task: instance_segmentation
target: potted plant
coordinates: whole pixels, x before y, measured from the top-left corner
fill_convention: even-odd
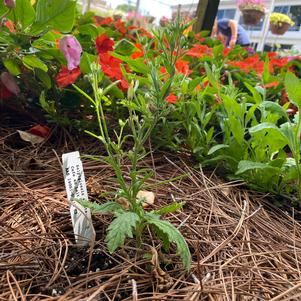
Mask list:
[[[264,0],[238,0],[237,5],[238,3],[238,8],[242,11],[243,21],[245,25],[250,25],[254,26],[260,23],[265,14],[265,5],[263,1]]]
[[[287,32],[289,28],[295,24],[290,17],[284,14],[275,12],[271,14],[270,19],[270,29],[272,33],[278,35],[282,35],[286,32]]]

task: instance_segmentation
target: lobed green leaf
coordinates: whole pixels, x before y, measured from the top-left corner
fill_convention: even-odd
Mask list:
[[[167,236],[170,243],[175,243],[177,247],[177,251],[182,260],[184,267],[189,270],[191,265],[191,256],[190,251],[186,242],[184,238],[178,229],[169,222],[167,221],[157,219],[153,219],[149,217],[148,216],[147,221],[147,222],[152,225],[156,228],[163,232]],[[163,243],[166,245],[166,242]]]
[[[140,217],[135,213],[131,212],[127,212],[122,214],[121,214],[115,218],[109,226],[107,232],[106,240],[109,252],[112,253],[119,247],[120,247],[124,245],[124,241],[126,237],[133,238],[133,229],[136,228],[137,223],[140,221]]]

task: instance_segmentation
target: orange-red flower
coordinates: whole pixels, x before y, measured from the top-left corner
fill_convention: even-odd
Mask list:
[[[124,35],[126,33],[125,22],[120,19],[118,20],[114,23],[115,28],[121,33]]]
[[[178,59],[175,64],[175,65],[177,72],[181,73],[187,76],[192,72],[189,68],[189,62],[179,59]]]
[[[135,43],[135,46],[138,50],[131,54],[131,58],[134,59],[144,56],[144,54],[143,49],[141,44],[137,43],[136,45]]]
[[[256,55],[249,57],[241,61],[228,61],[228,63],[230,66],[237,67],[246,73],[248,73],[252,71],[254,71],[258,74],[256,75],[261,75],[264,69],[264,63],[262,60],[261,62],[257,53]]]
[[[175,104],[176,103],[178,99],[177,96],[172,93],[171,93],[166,97],[166,101],[170,103]]]
[[[9,20],[8,20],[3,23],[5,27],[6,27],[8,28],[10,32],[14,33],[16,32],[16,28],[14,22],[13,22]]]
[[[119,85],[119,86],[122,90],[126,90],[129,86],[128,82],[123,78],[123,75],[120,66],[122,61],[112,56],[108,53],[104,53],[100,55],[99,56],[99,63],[101,66],[102,70],[106,76],[107,75],[110,78],[114,80],[119,80],[121,81]]]
[[[108,25],[112,23],[113,23],[113,19],[111,17],[103,18],[98,16],[94,16],[93,19],[94,23],[99,26],[104,25]]]
[[[282,58],[272,57],[270,60],[269,64],[269,68],[270,72],[274,72],[275,67],[279,68],[280,69],[284,67],[288,64],[288,58]]]
[[[196,93],[197,92],[201,90],[201,85],[199,83],[195,88]]]
[[[264,88],[268,88],[277,87],[280,83],[277,81],[272,82],[268,83],[263,86]]]
[[[223,56],[226,57],[227,57],[231,50],[231,48],[224,48],[223,51]]]
[[[122,78],[122,72],[120,66],[120,65],[122,61],[114,57],[107,53],[102,53],[104,54],[99,55],[99,63],[101,66],[104,73],[111,78],[118,80]]]
[[[167,71],[165,67],[163,66],[161,66],[159,70],[160,72],[160,73],[164,74],[168,72]]]
[[[106,34],[102,34],[96,38],[96,47],[98,54],[101,54],[106,53],[113,50],[114,42],[113,40],[109,38]]]
[[[145,37],[147,37],[151,39],[153,38],[153,35],[148,31],[141,27],[141,28],[138,29],[140,36]]]
[[[55,80],[56,80],[57,85],[62,88],[74,83],[80,75],[81,73],[79,66],[78,67],[71,70],[67,70],[69,69],[65,66],[62,66],[61,69],[57,75]]]
[[[212,57],[213,53],[213,52],[212,48],[211,48],[206,45],[202,45],[199,44],[195,45],[190,49],[186,52],[186,55],[193,57],[202,58],[200,57],[207,56]]]
[[[55,40],[56,48],[59,49],[60,39],[59,38]]]
[[[277,53],[275,52],[268,52],[268,58],[270,59],[276,57],[277,57]]]
[[[194,35],[195,39],[196,39],[200,42],[202,43],[205,39],[205,38],[200,36],[200,33],[198,33]]]

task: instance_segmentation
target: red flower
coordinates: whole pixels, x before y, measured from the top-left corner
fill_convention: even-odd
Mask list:
[[[103,18],[98,16],[94,16],[94,18],[93,19],[95,24],[99,26],[103,25],[107,25],[113,23],[113,19],[111,17]]]
[[[277,56],[277,53],[275,52],[268,52],[268,57],[269,59],[273,58]]]
[[[153,39],[153,35],[149,32],[143,28],[139,28],[138,30],[140,34],[141,37],[147,37],[151,39]]]
[[[96,47],[98,54],[106,53],[113,50],[114,42],[113,40],[109,38],[106,34],[102,34],[96,38]]]
[[[264,62],[259,60],[259,57],[257,53],[256,55],[249,57],[244,60],[240,61],[230,61],[227,63],[231,66],[240,68],[240,69],[246,73],[248,73],[252,71],[255,71],[259,77],[262,73],[264,68]]]
[[[193,57],[195,57],[200,58],[204,56],[209,56],[210,58],[213,54],[212,48],[211,48],[206,45],[202,45],[196,44],[198,45],[195,45],[190,49],[186,52],[186,55]]]
[[[129,84],[125,79],[121,79],[121,83],[120,81],[119,88],[124,91],[125,91],[129,88]]]
[[[128,30],[136,30],[140,28],[136,26],[131,25],[133,26],[128,26]]]
[[[209,84],[210,86],[209,80],[205,80],[203,83],[204,88],[206,88]]]
[[[16,28],[14,22],[13,22],[9,20],[8,19],[5,23],[4,21],[4,26],[8,28],[10,32],[14,33],[16,32]]]
[[[167,73],[167,71],[165,67],[163,65],[162,67],[160,67],[159,71],[161,71],[159,72],[163,74]]]
[[[119,80],[121,81],[119,85],[120,89],[124,91],[128,89],[129,85],[127,81],[123,78],[123,75],[121,70],[120,65],[122,61],[116,58],[115,58],[108,53],[104,53],[100,55],[99,56],[99,63],[101,66],[102,70],[106,76],[107,75],[110,78],[114,80]]]
[[[183,74],[187,76],[192,72],[189,68],[189,62],[179,59],[178,59],[175,64],[176,69],[178,72]]]
[[[199,84],[195,87],[195,91],[200,91],[201,89],[201,85]]]
[[[266,84],[262,87],[267,88],[277,87],[280,83],[277,81],[273,82],[271,82],[267,84]]]
[[[134,59],[144,56],[144,54],[143,49],[141,44],[137,43],[136,45],[135,43],[135,47],[139,50],[131,54],[131,58]]]
[[[226,57],[227,57],[231,50],[231,48],[224,48],[223,51],[223,56]]]
[[[102,53],[104,54],[99,55],[99,63],[101,66],[104,73],[111,78],[118,80],[122,78],[122,73],[120,67],[120,65],[122,61],[114,57],[107,53]]]
[[[205,38],[200,36],[200,33],[198,33],[194,35],[195,39],[196,39],[200,42],[202,43],[205,39]]]
[[[48,136],[50,132],[50,128],[46,126],[43,126],[39,124],[37,125],[36,125],[29,129],[28,132],[34,135],[40,136],[40,137],[44,138],[48,137]]]
[[[10,90],[8,90],[4,84],[0,81],[0,100],[7,100],[13,97],[14,96],[14,92],[13,94]]]
[[[55,40],[56,48],[59,49],[60,39],[59,38]]]
[[[68,70],[66,66],[62,66],[61,69],[57,75],[55,80],[56,80],[57,85],[62,88],[74,83],[80,75],[81,74],[79,66],[78,67],[71,70]]]
[[[125,25],[124,27],[125,22],[124,22],[120,19],[118,20],[114,23],[115,28],[121,33],[124,35],[126,32]]]
[[[274,72],[274,68],[276,67],[280,69],[284,67],[288,64],[288,58],[279,58],[273,57],[272,59],[271,57],[269,64],[269,68],[270,72]]]
[[[176,103],[178,98],[177,97],[177,96],[172,93],[171,93],[166,97],[166,101],[170,103],[175,104]]]

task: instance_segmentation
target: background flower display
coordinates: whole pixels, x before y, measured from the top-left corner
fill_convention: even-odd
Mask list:
[[[278,35],[282,35],[289,30],[290,27],[294,25],[294,23],[289,16],[285,15],[286,14],[278,13],[275,12],[271,14],[270,19],[270,29],[272,33]]]
[[[263,1],[264,0],[237,0],[237,4],[242,13],[243,19],[245,25],[254,25],[252,26],[259,24],[262,18],[264,17],[265,13],[265,5]]]

